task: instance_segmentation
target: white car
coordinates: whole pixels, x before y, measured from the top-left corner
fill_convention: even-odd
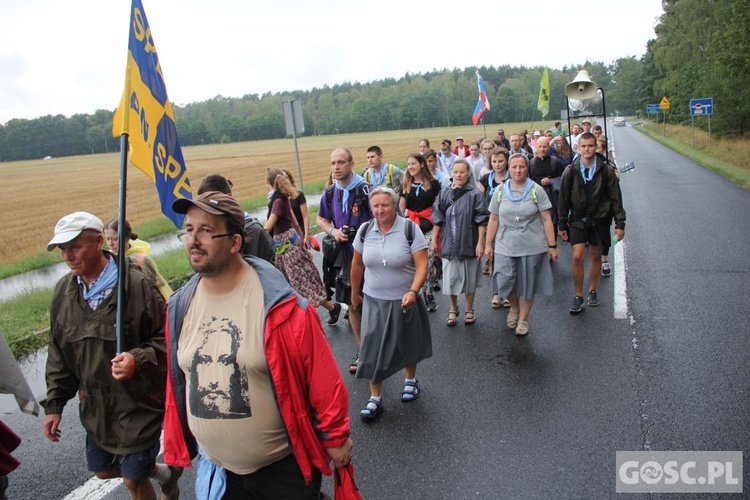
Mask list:
[[[613,126],[618,127],[625,127],[626,125],[626,121],[625,117],[619,116],[614,119],[614,123]]]

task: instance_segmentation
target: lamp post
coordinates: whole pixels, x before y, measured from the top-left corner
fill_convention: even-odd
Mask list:
[[[572,98],[578,101],[583,101],[591,99],[597,95],[597,92],[601,92],[602,98],[602,111],[604,118],[604,134],[609,142],[609,136],[607,130],[607,119],[604,90],[593,82],[587,70],[580,70],[573,81],[567,84],[565,88],[566,100],[569,141],[572,145],[570,110],[570,102]],[[600,116],[595,114],[582,114],[577,118]],[[609,163],[609,158],[608,154],[609,146],[605,148],[605,157]]]

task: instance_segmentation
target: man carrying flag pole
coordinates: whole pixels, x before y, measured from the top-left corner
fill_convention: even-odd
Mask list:
[[[473,124],[476,125],[482,118],[485,111],[490,110],[490,104],[488,100],[485,86],[484,81],[478,71],[476,71],[478,86],[479,95],[477,104],[473,113]],[[486,129],[485,131],[485,137],[486,135]]]

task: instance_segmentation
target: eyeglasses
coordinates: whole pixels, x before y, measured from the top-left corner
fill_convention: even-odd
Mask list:
[[[205,228],[201,228],[196,232],[192,230],[186,231],[178,234],[177,237],[179,241],[183,242],[187,239],[197,239],[202,242],[208,240],[213,240],[219,238],[233,236],[235,233],[227,233],[214,235],[212,230]]]

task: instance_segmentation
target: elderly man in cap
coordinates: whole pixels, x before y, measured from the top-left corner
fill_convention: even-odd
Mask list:
[[[337,468],[349,466],[353,444],[349,436],[348,394],[314,306],[290,287],[279,270],[264,260],[251,256],[242,257],[244,213],[234,197],[210,190],[192,200],[180,199],[173,203],[174,212],[186,214],[185,231],[181,236],[187,256],[197,274],[169,299],[167,335],[170,370],[167,386],[167,412],[165,416],[165,462],[186,467],[201,449],[196,491],[208,491],[207,498],[273,498],[318,499],[322,474],[331,475],[331,459]]]
[[[457,158],[468,158],[471,153],[470,147],[464,143],[464,140],[462,136],[458,136],[456,139],[457,145],[453,150],[453,153],[459,157]]]
[[[166,371],[165,338],[165,303],[154,283],[137,267],[126,260],[125,279],[125,309],[122,344],[123,352],[118,353],[115,333],[118,269],[115,257],[103,249],[103,224],[99,218],[87,212],[76,212],[62,218],[57,224],[46,250],[60,249],[64,261],[72,271],[57,282],[50,310],[50,337],[46,370],[47,398],[43,403],[46,414],[43,423],[43,434],[56,443],[61,439],[60,425],[63,410],[68,400],[78,395],[80,400],[80,420],[86,430],[86,450],[88,467],[100,479],[121,477],[133,499],[155,499],[155,490],[149,478],[156,478],[162,485],[162,499],[178,499],[177,480],[183,470],[154,463],[160,447],[159,441],[164,410]]]

